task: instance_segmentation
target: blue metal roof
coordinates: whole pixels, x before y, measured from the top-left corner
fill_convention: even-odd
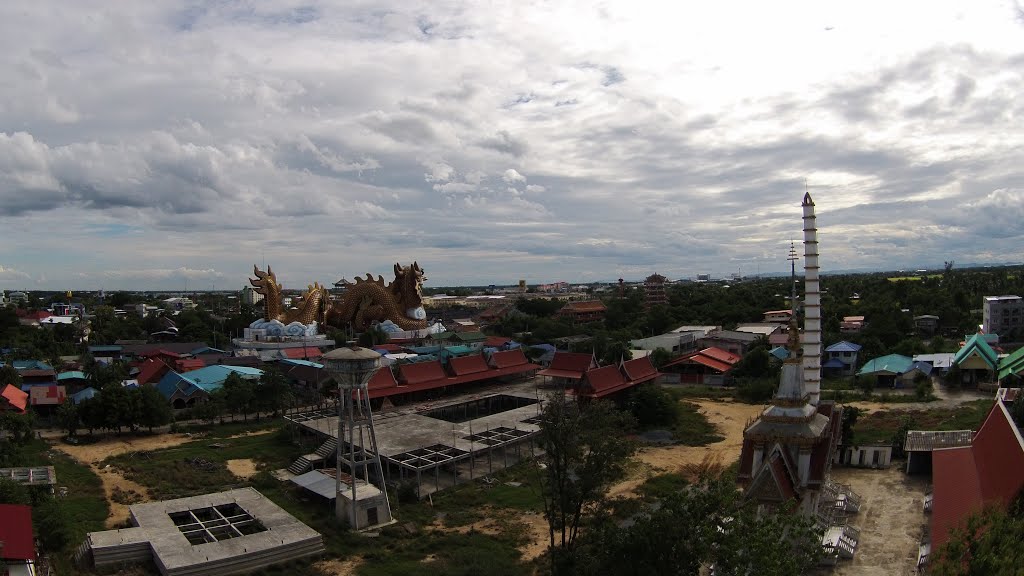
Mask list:
[[[859,352],[863,346],[858,345],[858,344],[846,341],[841,341],[825,348],[826,352]]]
[[[283,365],[296,366],[305,366],[320,369],[324,367],[324,365],[320,363],[315,362],[306,360],[294,359],[283,359],[278,362]]]
[[[38,360],[14,360],[11,364],[15,369],[20,371],[25,370],[53,370],[53,367],[45,362]]]
[[[92,398],[98,394],[98,391],[91,387],[88,387],[76,393],[71,395],[72,402],[77,405],[86,399]]]
[[[892,375],[905,373],[912,369],[914,363],[912,358],[896,354],[892,354],[878,358],[873,359],[866,363],[857,374],[859,375],[880,374]]]
[[[772,349],[769,353],[776,358],[780,360],[786,360],[789,356],[789,352],[787,348],[783,346],[779,346]]]

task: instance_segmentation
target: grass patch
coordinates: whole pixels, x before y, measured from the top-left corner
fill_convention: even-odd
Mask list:
[[[980,426],[992,405],[992,400],[981,399],[960,406],[954,409],[910,410],[880,410],[859,418],[853,429],[854,443],[867,444],[892,440],[905,421],[911,429],[922,430],[957,430],[964,429],[977,430]]]
[[[178,446],[149,452],[134,452],[116,456],[103,461],[119,468],[127,478],[149,488],[152,498],[159,500],[176,498],[247,485],[246,481],[237,478],[227,470],[225,462],[230,459],[252,458],[260,469],[275,469],[285,467],[303,450],[293,444],[284,428],[278,428],[276,432],[236,438],[225,439],[239,432],[227,433],[221,436],[205,436],[201,439]]]
[[[719,434],[716,427],[699,411],[699,407],[694,403],[682,401],[679,405],[679,412],[676,421],[671,429],[675,443],[690,446],[703,446],[721,441],[725,438]]]
[[[650,501],[663,499],[680,491],[691,484],[682,474],[676,473],[667,473],[654,476],[648,479],[638,487],[638,493],[646,500]]]
[[[697,398],[720,399],[732,398],[735,393],[735,389],[731,388],[707,386],[692,386],[686,385],[684,386],[666,386],[665,389],[669,390],[676,397],[681,399],[686,398]]]

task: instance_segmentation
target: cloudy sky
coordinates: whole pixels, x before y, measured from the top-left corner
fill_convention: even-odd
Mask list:
[[[637,279],[655,271],[672,278],[785,270],[789,240],[800,238],[800,201],[806,185],[817,203],[823,270],[1019,260],[1024,239],[1024,6],[1011,2],[860,2],[468,1],[245,1],[143,2],[19,0],[0,5],[0,289],[221,289],[241,287],[255,264],[270,263],[286,287],[372,272],[388,275],[394,262],[420,261],[432,285]]]

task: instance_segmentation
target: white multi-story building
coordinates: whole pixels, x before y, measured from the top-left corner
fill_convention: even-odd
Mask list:
[[[990,334],[1005,334],[1012,330],[1024,327],[1024,298],[1014,295],[1004,295],[1000,296],[984,296],[983,301],[983,332]]]
[[[257,291],[253,286],[244,286],[241,295],[242,302],[247,305],[254,305],[264,300],[265,296]]]

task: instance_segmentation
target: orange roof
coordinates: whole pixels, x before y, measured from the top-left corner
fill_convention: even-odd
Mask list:
[[[631,381],[644,381],[656,378],[659,374],[658,372],[650,361],[649,357],[645,356],[640,358],[635,359],[624,362],[622,366],[623,371]]]
[[[589,396],[600,397],[623,387],[627,382],[616,366],[609,365],[588,371],[585,376],[584,382],[581,386],[585,391],[584,393]]]
[[[12,384],[8,384],[3,389],[0,395],[11,406],[17,409],[19,412],[24,413],[28,403],[29,394],[21,390]]]
[[[599,300],[594,300],[592,301],[586,301],[568,302],[559,312],[602,312],[607,310],[606,306]]]

